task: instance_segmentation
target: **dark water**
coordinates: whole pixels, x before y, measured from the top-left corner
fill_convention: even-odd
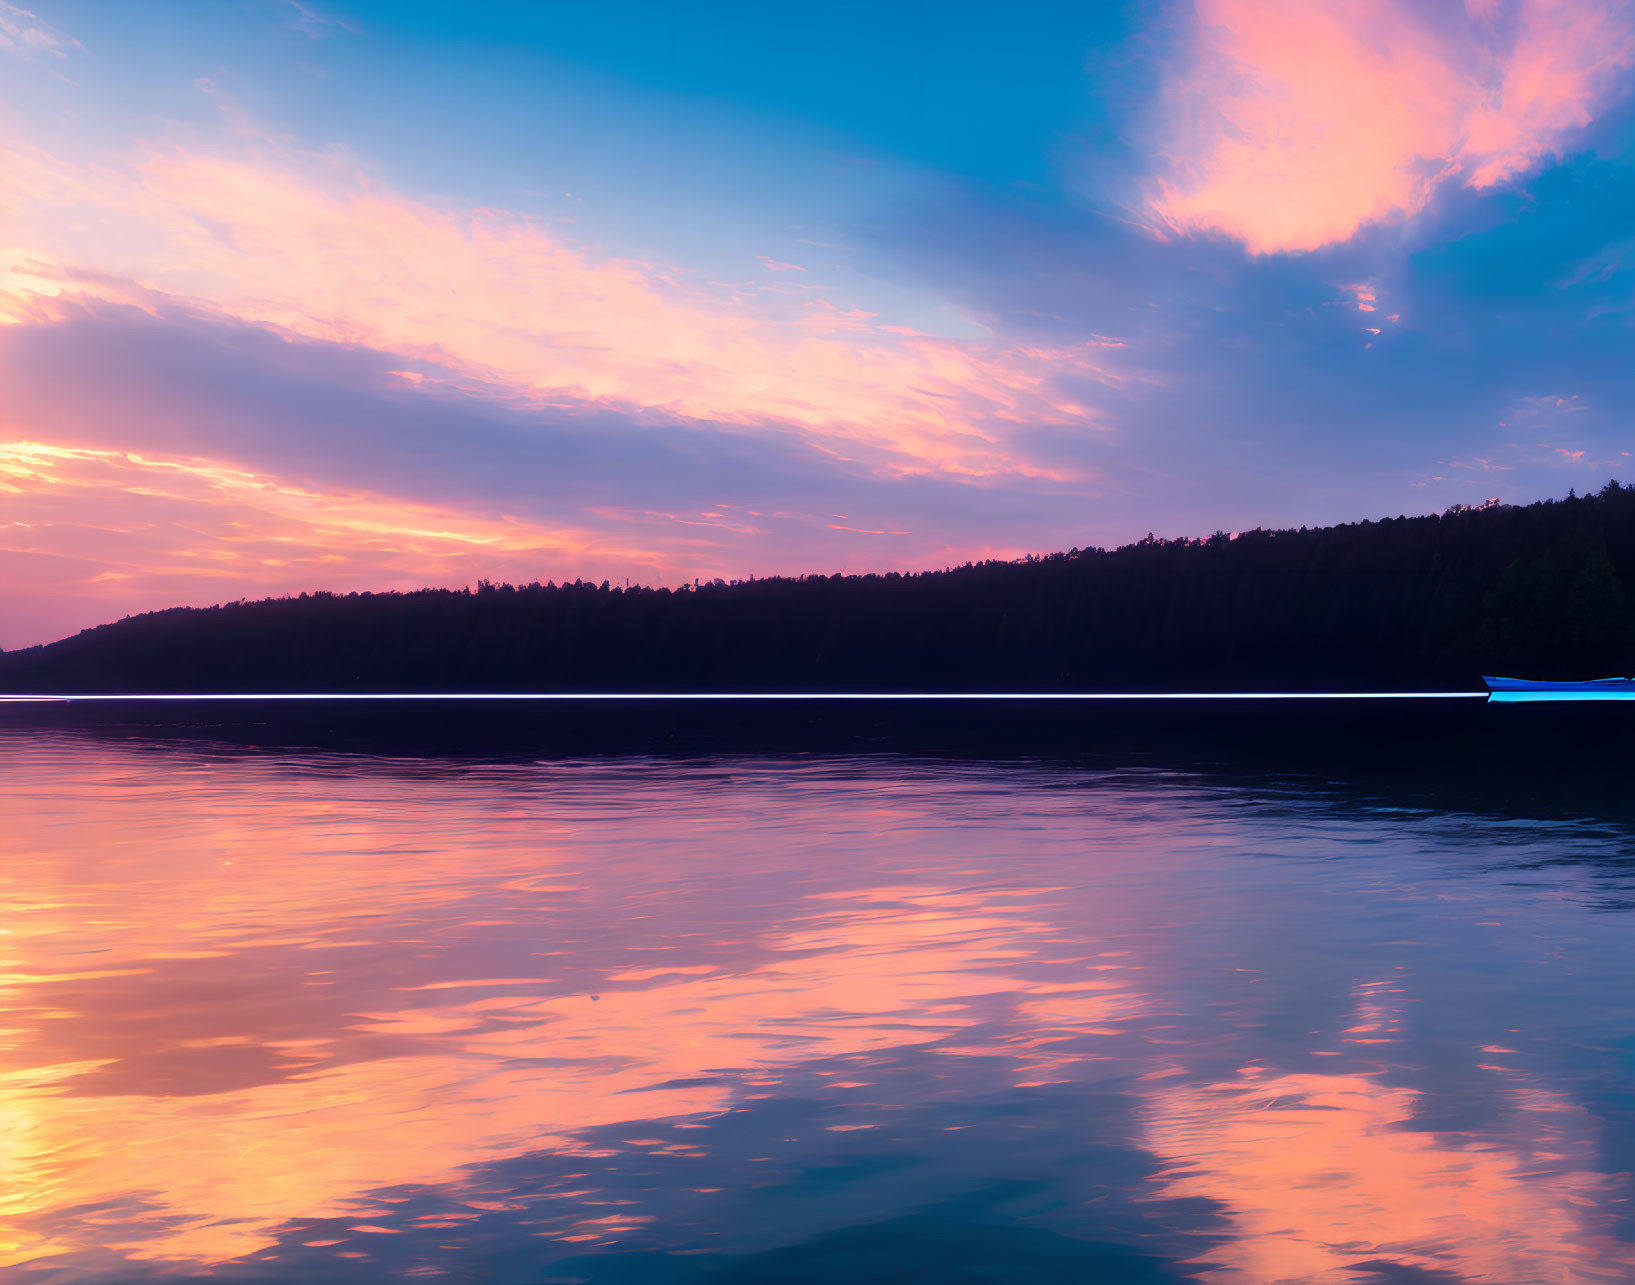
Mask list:
[[[12,729],[0,749],[0,1277],[25,1281],[424,1279],[620,1283],[807,1281],[1569,1282],[1635,1280],[1635,830],[1607,810],[1540,809],[1272,775],[899,756],[484,759],[231,749]]]

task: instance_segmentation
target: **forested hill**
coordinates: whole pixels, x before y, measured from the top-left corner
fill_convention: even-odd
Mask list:
[[[1142,542],[1112,551],[1088,550],[918,574],[778,578],[668,590],[575,584],[346,595],[316,594],[139,615],[49,645],[0,655],[0,691],[375,690],[1059,690],[1472,688],[1484,672],[1573,679],[1635,671],[1635,490],[1612,483],[1595,496],[1332,527]]]

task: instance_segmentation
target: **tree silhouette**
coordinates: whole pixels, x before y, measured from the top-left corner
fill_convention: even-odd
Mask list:
[[[1312,529],[1216,533],[1204,539],[1146,538],[1115,551],[1086,549],[916,574],[780,577],[659,589],[578,582],[371,594],[304,593],[297,597],[144,614],[45,646],[0,654],[0,688],[16,691],[366,690],[1082,690],[1404,688],[1472,687],[1482,672],[1569,679],[1628,672],[1635,664],[1630,578],[1635,574],[1635,491],[1610,482],[1598,495]]]

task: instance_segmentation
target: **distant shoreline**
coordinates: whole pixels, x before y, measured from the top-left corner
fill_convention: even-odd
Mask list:
[[[777,578],[664,590],[579,583],[290,597],[146,613],[39,647],[0,654],[0,693],[194,698],[323,696],[334,699],[808,699],[1075,700],[1480,694],[1480,674],[1512,674],[1557,681],[1603,677],[1635,668],[1635,490],[1610,482],[1598,495],[1333,527],[1144,541],[1111,552],[1093,549],[925,573]]]

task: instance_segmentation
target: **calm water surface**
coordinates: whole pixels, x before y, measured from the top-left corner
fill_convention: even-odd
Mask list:
[[[1423,809],[1297,783],[1240,783],[1178,773],[861,758],[487,762],[231,752],[14,732],[0,739],[0,1277],[24,1281],[424,1279],[636,1283],[838,1280],[1557,1282],[1634,1280],[1635,842],[1621,823]]]

